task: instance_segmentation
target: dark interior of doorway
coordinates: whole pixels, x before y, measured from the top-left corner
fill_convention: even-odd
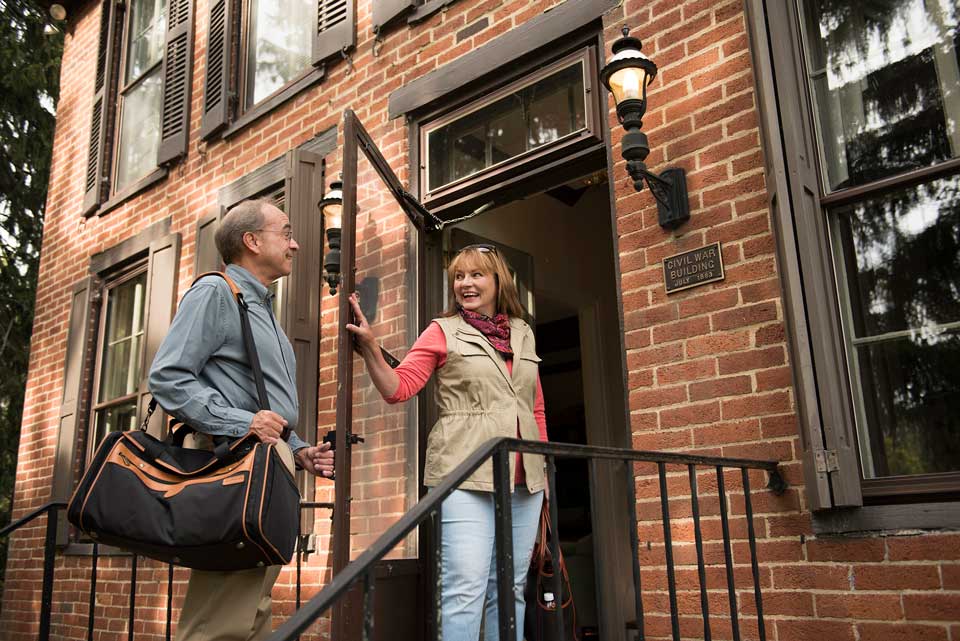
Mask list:
[[[603,410],[597,381],[591,381],[585,372],[612,365],[613,359],[596,349],[599,335],[608,343],[619,334],[615,271],[607,185],[602,172],[502,206],[465,221],[444,234],[444,248],[449,258],[460,247],[477,242],[494,242],[511,264],[523,304],[535,331],[549,438],[553,441],[583,444],[607,444],[598,423],[609,420],[610,404]],[[560,540],[573,589],[578,625],[586,628],[580,638],[594,638],[597,622],[594,525],[586,461],[557,459],[557,497]]]

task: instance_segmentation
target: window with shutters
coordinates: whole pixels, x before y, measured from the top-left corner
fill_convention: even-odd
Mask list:
[[[960,500],[960,294],[960,10],[955,3],[890,0],[868,5],[852,1],[798,0],[788,13],[776,16],[752,1],[756,29],[761,16],[769,20],[769,48],[753,54],[760,67],[768,66],[775,91],[760,91],[768,122],[781,131],[765,132],[767,150],[775,159],[782,143],[782,161],[768,161],[772,210],[793,238],[781,239],[781,257],[788,266],[793,261],[801,292],[791,295],[788,276],[786,305],[799,301],[792,339],[809,460],[807,477],[813,508]],[[808,353],[814,367],[803,368]]]
[[[193,0],[130,0],[124,3],[105,0],[101,3],[101,19],[85,188],[84,214],[104,213],[124,200],[148,187],[165,176],[165,168],[185,155],[189,131],[189,90],[191,83]]]
[[[324,64],[331,59],[345,55],[355,44],[355,0],[211,0],[209,12],[209,34],[201,132],[202,139],[232,134],[261,117],[324,77]]]
[[[70,308],[61,410],[53,488],[54,500],[68,500],[86,464],[103,438],[111,431],[136,429],[144,419],[150,399],[147,383],[148,370],[158,347],[168,330],[175,309],[180,248],[180,234],[170,234],[170,221],[168,217],[115,246],[91,257],[89,275],[75,284],[67,300]],[[164,428],[161,412],[156,412],[148,426],[151,433],[160,436]],[[59,539],[64,543],[65,529]]]

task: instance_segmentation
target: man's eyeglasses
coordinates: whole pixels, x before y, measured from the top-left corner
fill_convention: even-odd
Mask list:
[[[497,254],[497,250],[496,246],[490,244],[482,243],[478,243],[465,246],[458,251],[458,254],[468,250],[475,250],[481,253],[492,253]]]
[[[276,233],[281,235],[288,243],[293,239],[293,234],[292,229],[275,230],[271,229],[257,229],[252,231],[257,233],[262,232]]]

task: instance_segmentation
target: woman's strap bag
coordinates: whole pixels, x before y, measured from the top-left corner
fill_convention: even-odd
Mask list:
[[[105,436],[68,505],[68,520],[95,541],[123,548],[139,555],[201,570],[238,570],[290,562],[297,537],[300,495],[295,481],[274,446],[261,443],[254,434],[219,443],[213,451],[183,448],[183,440],[194,428],[182,424],[161,441],[146,432],[149,419],[157,404],[151,400],[147,416],[138,431],[114,432]],[[260,409],[270,409],[242,293],[227,275],[213,271],[229,283],[239,308],[244,342],[257,387]]]

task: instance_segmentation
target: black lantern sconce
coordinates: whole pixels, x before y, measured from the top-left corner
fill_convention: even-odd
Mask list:
[[[658,175],[650,172],[644,164],[650,150],[647,137],[641,130],[643,117],[647,107],[647,86],[657,75],[657,65],[641,52],[642,44],[638,38],[628,36],[630,28],[623,26],[623,36],[612,44],[613,57],[600,73],[601,81],[614,96],[619,121],[627,132],[622,138],[621,147],[622,156],[627,162],[627,170],[634,182],[635,189],[641,192],[645,179],[657,203],[660,226],[667,229],[675,229],[690,218],[689,205],[686,189],[685,171],[681,168],[668,168]]]
[[[328,191],[318,204],[322,215],[329,250],[325,253],[323,265],[324,273],[324,278],[328,284],[331,295],[336,295],[340,280],[342,207],[343,203],[342,182],[338,180],[331,183]]]

